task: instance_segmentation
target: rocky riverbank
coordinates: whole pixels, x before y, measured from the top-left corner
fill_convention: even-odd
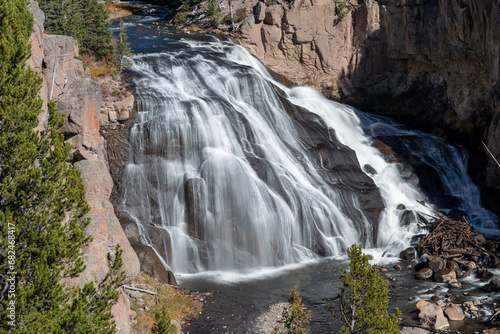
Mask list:
[[[418,258],[425,258],[423,262],[415,263],[415,276],[417,280],[432,280],[437,283],[442,283],[424,293],[432,296],[427,300],[421,300],[416,303],[417,318],[412,319],[424,327],[438,331],[449,329],[452,322],[455,328],[460,328],[458,324],[466,318],[482,322],[484,326],[495,328],[500,324],[500,309],[492,298],[500,289],[500,278],[494,276],[492,270],[500,268],[499,251],[500,244],[499,240],[488,240],[480,233],[472,231],[472,226],[465,220],[454,220],[443,217],[428,223],[431,232],[425,235],[421,235],[418,244],[401,252],[400,256],[403,260],[412,261]],[[483,293],[482,300],[473,298],[473,292],[468,289],[471,282],[470,277],[476,282],[480,281],[477,290]],[[382,267],[380,272],[387,272],[387,267]],[[396,265],[395,270],[400,270]]]

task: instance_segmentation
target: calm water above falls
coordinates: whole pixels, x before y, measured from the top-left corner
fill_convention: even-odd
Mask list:
[[[339,261],[319,258],[342,256],[346,247],[355,242],[361,242],[375,258],[393,256],[409,245],[413,235],[419,232],[419,215],[427,217],[435,214],[436,209],[459,209],[466,212],[471,222],[483,229],[497,229],[499,219],[481,207],[478,191],[466,173],[466,157],[458,150],[433,137],[357,111],[350,107],[327,100],[310,88],[287,88],[273,81],[262,66],[241,47],[206,36],[190,36],[159,29],[152,23],[159,18],[150,17],[142,18],[142,26],[136,24],[141,18],[125,24],[136,55],[131,73],[136,87],[138,115],[130,135],[130,157],[122,181],[122,210],[138,223],[143,243],[154,247],[157,253],[185,285],[193,288],[223,291],[214,301],[226,305],[239,305],[233,329],[239,333],[255,320],[256,315],[273,302],[286,299],[287,291],[296,284],[318,319],[317,328],[323,328],[328,315],[323,297],[333,297]],[[421,184],[428,175],[439,188],[423,187],[425,194],[416,188],[398,164],[388,162],[372,144],[372,137],[390,143],[398,154],[416,156],[420,162],[414,166]],[[409,307],[406,299],[409,293],[398,291],[391,292],[400,307]],[[247,303],[238,303],[250,292],[254,294]],[[217,317],[221,317],[214,305],[207,307]],[[411,287],[413,282],[399,283]],[[252,313],[245,308],[258,309]],[[431,202],[422,205],[424,198]],[[219,319],[217,326],[225,322]],[[282,270],[271,269],[283,266]]]

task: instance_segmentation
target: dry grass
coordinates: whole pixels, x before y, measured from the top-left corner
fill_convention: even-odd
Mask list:
[[[80,56],[81,59],[85,65],[89,67],[92,80],[97,81],[105,77],[110,76],[114,76],[118,73],[118,69],[116,65],[116,61],[113,55],[104,58],[99,60],[91,55],[85,54]]]
[[[104,62],[104,63],[92,65],[89,64],[89,67],[91,75],[91,79],[95,81],[98,81],[100,77],[101,78],[108,76],[112,76],[116,74],[118,70],[116,66],[112,63],[108,62]]]
[[[155,279],[141,272],[140,272],[133,283],[135,286],[144,288],[158,293],[158,305],[156,302],[155,296],[147,294],[146,296],[140,299],[131,298],[131,307],[137,314],[137,323],[133,326],[132,333],[149,333],[151,328],[154,324],[154,318],[155,312],[165,305],[170,317],[170,318],[179,321],[181,324],[187,321],[195,320],[198,316],[202,309],[202,302],[179,292],[173,287],[159,282]]]
[[[142,8],[140,5],[136,5],[127,3],[107,3],[106,6],[107,10],[109,14],[109,18],[112,19],[128,16],[137,13],[142,12]]]

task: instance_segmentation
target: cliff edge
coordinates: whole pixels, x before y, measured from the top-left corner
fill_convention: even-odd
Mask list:
[[[72,162],[75,168],[80,170],[86,191],[85,197],[91,208],[89,215],[91,222],[85,232],[93,237],[92,242],[83,250],[87,269],[78,277],[65,283],[77,287],[96,280],[102,280],[109,271],[107,258],[108,252],[113,252],[118,243],[123,250],[124,269],[127,277],[123,283],[131,282],[137,275],[140,267],[138,258],[123,231],[109,199],[114,185],[107,165],[106,142],[100,134],[101,108],[103,101],[101,85],[91,80],[89,69],[83,66],[82,61],[78,60],[78,42],[70,36],[44,34],[44,15],[35,1],[31,1],[29,7],[34,16],[35,22],[30,40],[33,54],[27,64],[39,73],[43,80],[40,96],[45,103],[39,119],[38,129],[43,129],[47,119],[47,102],[51,99],[56,102],[58,111],[67,117],[61,132],[72,145]],[[118,334],[130,334],[130,302],[126,294],[122,292],[118,302],[112,309]]]

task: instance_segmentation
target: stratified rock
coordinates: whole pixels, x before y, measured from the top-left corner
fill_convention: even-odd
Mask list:
[[[440,330],[449,327],[448,321],[444,315],[443,310],[437,305],[430,303],[423,305],[419,308],[420,312],[418,316],[420,320],[422,325],[429,327],[435,330]]]
[[[464,319],[465,315],[460,305],[456,304],[451,304],[446,307],[445,306],[444,312],[447,318],[452,321],[459,321]]]
[[[456,279],[456,275],[455,271],[449,268],[444,268],[446,269],[440,269],[435,272],[434,279],[437,282],[441,282],[445,283],[451,281],[452,279]]]
[[[429,279],[433,274],[433,270],[429,268],[424,268],[420,270],[416,273],[416,278],[421,279]]]

